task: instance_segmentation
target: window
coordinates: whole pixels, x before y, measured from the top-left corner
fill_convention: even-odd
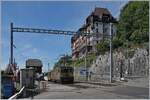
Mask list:
[[[92,26],[91,28],[93,31],[94,27],[94,26]]]
[[[107,28],[104,28],[103,31],[105,34],[107,32]]]
[[[98,23],[96,23],[97,28],[98,27]]]
[[[96,30],[96,33],[98,33],[98,27]]]
[[[29,76],[27,72],[26,73],[26,78],[30,77]]]
[[[107,28],[105,24],[103,24],[103,33],[106,33],[107,32]]]

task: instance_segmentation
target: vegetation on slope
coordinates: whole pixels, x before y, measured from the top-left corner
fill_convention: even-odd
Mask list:
[[[73,66],[77,67],[81,67],[85,66],[85,57],[74,60],[72,60],[72,57],[68,55],[65,56],[60,58],[58,62],[54,65],[54,69],[55,67],[66,66],[75,67]],[[87,66],[90,66],[91,63],[96,60],[96,54],[94,53],[88,53],[86,56],[86,62]]]
[[[122,48],[130,48],[134,47],[141,46],[141,45],[146,47],[146,48],[148,47],[149,37],[149,2],[147,1],[130,1],[122,8],[119,19],[117,27],[117,33],[116,37],[114,37],[112,41],[113,49],[117,49],[121,47]],[[98,52],[102,53],[109,50],[109,44],[105,42],[102,42],[98,44],[97,47]]]

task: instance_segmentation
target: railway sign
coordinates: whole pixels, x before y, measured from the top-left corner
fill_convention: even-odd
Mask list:
[[[88,74],[88,70],[84,69],[81,69],[80,71],[80,75],[86,75],[87,72]]]

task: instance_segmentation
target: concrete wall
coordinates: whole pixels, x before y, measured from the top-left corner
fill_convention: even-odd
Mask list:
[[[25,88],[33,88],[34,86],[34,82],[35,74],[34,69],[30,68],[24,68],[26,69],[21,69],[20,72],[20,85],[21,87],[25,86]]]
[[[86,69],[85,67],[76,67],[78,68],[74,68],[74,81],[86,81],[86,71],[85,73]]]

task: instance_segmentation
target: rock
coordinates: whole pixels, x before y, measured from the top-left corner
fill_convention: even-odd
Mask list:
[[[124,77],[133,76],[148,76],[149,70],[149,60],[148,51],[146,49],[140,48],[135,49],[131,50],[133,54],[133,56],[127,58],[123,52],[117,52],[117,51],[113,53],[113,71],[114,79],[119,79],[117,78],[121,76],[121,71],[122,69],[122,74]],[[103,78],[105,80],[109,79],[110,67],[110,63],[109,52],[107,52],[103,55],[99,55],[96,60],[95,62],[97,63],[92,64],[90,68],[88,69],[94,73],[91,80],[96,81],[102,81]],[[129,51],[130,53],[130,50]]]

